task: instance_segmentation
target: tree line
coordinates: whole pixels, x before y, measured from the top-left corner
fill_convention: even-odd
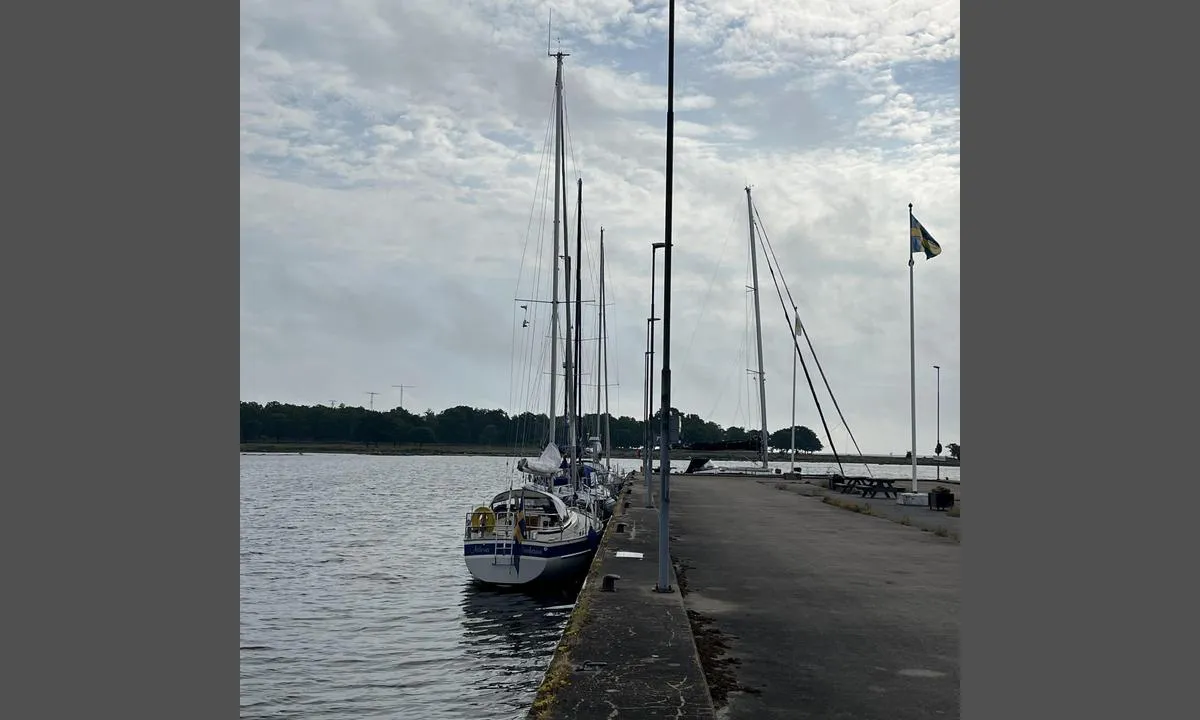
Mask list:
[[[549,418],[547,414],[524,413],[512,416],[501,410],[456,406],[435,413],[430,409],[418,415],[402,408],[380,411],[348,406],[297,405],[274,402],[264,404],[242,401],[240,405],[240,439],[242,443],[360,443],[366,445],[393,444],[508,445],[537,446],[549,436]],[[678,421],[679,445],[700,447],[731,443],[759,450],[761,443],[759,430],[733,426],[728,428],[673,408],[671,414]],[[644,423],[639,418],[612,416],[609,421],[613,448],[640,448],[643,444]],[[796,449],[805,452],[818,452],[824,448],[816,434],[806,426],[796,426]],[[769,433],[768,442],[772,448],[789,448],[791,444],[791,427]],[[581,417],[584,438],[595,434],[596,417],[595,412]],[[651,422],[654,438],[658,436],[661,412],[656,412]],[[559,428],[566,427],[564,415],[558,418]]]

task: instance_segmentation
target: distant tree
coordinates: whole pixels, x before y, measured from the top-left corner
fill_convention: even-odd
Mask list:
[[[957,443],[948,443],[947,449],[951,456],[958,460],[960,459],[960,445]]]
[[[391,421],[393,425],[393,429],[391,435],[393,443],[397,445],[407,439],[410,435],[413,428],[406,420],[397,417],[393,417]]]
[[[432,443],[436,442],[436,436],[434,430],[426,426],[419,426],[411,429],[408,438],[409,442],[420,444]]]
[[[803,452],[816,452],[823,449],[823,445],[813,430],[805,426],[796,426],[796,450]],[[780,450],[785,450],[791,447],[791,428],[783,428],[770,434],[768,440],[771,447]]]
[[[241,442],[256,442],[262,434],[263,428],[262,414],[264,410],[260,404],[253,402],[242,402],[240,408],[240,436]]]
[[[714,442],[723,440],[723,432],[721,427],[715,423],[705,421],[696,414],[688,414],[681,417],[681,433],[688,443],[702,442]]]
[[[366,444],[378,444],[382,442],[390,442],[394,439],[395,426],[387,416],[382,413],[368,411],[356,426],[354,434],[354,441]]]
[[[480,433],[479,440],[480,444],[487,445],[496,445],[499,441],[501,436],[499,430],[495,424],[487,424]]]
[[[378,411],[361,406],[294,405],[273,401],[268,403],[240,402],[240,439],[242,443],[279,442],[364,443],[370,445],[381,443],[493,444],[512,442],[525,446],[541,445],[548,436],[551,425],[548,415],[526,412],[512,417],[502,410],[455,406],[436,413],[431,409],[416,413],[397,407]],[[759,433],[735,426],[727,429],[716,423],[703,420],[700,416],[673,408],[679,423],[680,439],[687,444],[727,441],[759,443]],[[641,419],[622,416],[608,418],[608,429],[614,448],[632,448],[641,447],[647,426]],[[822,449],[819,439],[807,428],[797,427],[797,447],[807,453]],[[789,430],[773,433],[770,440],[775,448],[787,447],[790,442]],[[559,441],[564,441],[565,416],[559,415],[556,425]],[[595,413],[584,415],[586,433],[594,432]],[[649,429],[655,442],[659,431],[657,408]]]

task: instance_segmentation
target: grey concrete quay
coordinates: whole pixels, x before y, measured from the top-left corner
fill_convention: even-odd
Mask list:
[[[959,717],[959,580],[961,547],[956,541],[886,520],[854,513],[822,503],[821,498],[784,492],[756,479],[710,476],[672,477],[672,553],[684,571],[687,608],[706,616],[730,638],[728,654],[737,660],[736,681],[751,692],[731,692],[723,718],[888,718],[894,720]]]
[[[934,512],[839,493],[789,491],[785,484],[761,478],[672,475],[671,531],[674,594],[656,594],[657,511],[643,509],[637,477],[632,482],[631,506],[611,521],[587,583],[549,672],[531,718],[789,718],[918,720],[959,717],[959,581],[962,548],[956,540],[902,524],[886,513]],[[880,508],[875,517],[822,502],[824,494]],[[614,593],[600,587],[605,574],[619,575]],[[618,551],[643,553],[641,559],[616,556]]]
[[[622,494],[615,514],[609,521],[583,589],[528,717],[540,720],[577,720],[625,718],[678,718],[682,720],[714,720],[714,711],[677,582],[672,572],[672,592],[657,593],[657,510],[644,508],[644,480],[639,494],[637,481]],[[611,580],[613,590],[605,590],[605,575]]]

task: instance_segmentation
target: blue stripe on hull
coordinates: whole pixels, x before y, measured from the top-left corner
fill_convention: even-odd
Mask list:
[[[591,538],[586,537],[573,542],[558,545],[548,546],[524,543],[521,548],[521,557],[532,557],[553,558],[576,554],[593,549],[595,544]],[[497,541],[487,542],[469,542],[464,544],[464,556],[485,555],[511,555],[511,542],[505,542],[497,551]]]

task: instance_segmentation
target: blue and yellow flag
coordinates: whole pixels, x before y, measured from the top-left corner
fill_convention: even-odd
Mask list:
[[[931,259],[941,253],[941,249],[939,244],[915,217],[910,213],[910,236],[911,240],[910,253],[924,252],[927,259]]]
[[[524,496],[522,495],[519,501],[519,506],[515,516],[515,520],[513,532],[512,560],[515,571],[519,574],[520,562],[522,551],[521,546],[525,539],[525,534],[527,530],[523,509],[524,503]]]

